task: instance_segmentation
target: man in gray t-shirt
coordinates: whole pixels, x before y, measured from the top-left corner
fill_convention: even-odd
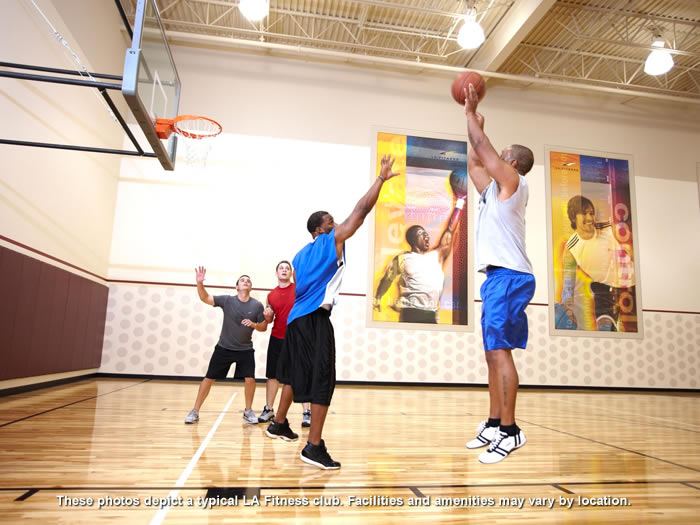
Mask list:
[[[219,340],[211,357],[206,375],[200,385],[194,407],[185,418],[185,423],[191,424],[199,420],[199,411],[215,380],[225,378],[232,364],[236,364],[234,378],[244,378],[245,409],[242,417],[247,423],[254,424],[258,423],[258,416],[252,411],[252,403],[255,391],[255,364],[252,337],[253,330],[265,332],[268,324],[263,315],[264,307],[260,302],[250,296],[252,285],[250,277],[243,274],[236,282],[237,296],[227,295],[211,296],[203,286],[206,273],[205,267],[197,267],[196,272],[197,289],[200,300],[205,303],[222,309],[224,316]]]

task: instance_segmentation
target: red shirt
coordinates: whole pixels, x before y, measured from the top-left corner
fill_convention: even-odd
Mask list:
[[[295,296],[295,284],[293,283],[284,288],[278,287],[274,288],[268,295],[267,301],[275,314],[274,324],[271,332],[271,336],[281,339],[285,337],[288,316],[294,304]]]

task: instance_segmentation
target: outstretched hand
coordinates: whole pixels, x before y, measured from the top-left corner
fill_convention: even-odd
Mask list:
[[[206,268],[202,266],[200,266],[195,268],[196,276],[196,282],[199,283],[203,283],[205,279],[206,272]]]
[[[474,88],[473,84],[470,83],[467,88],[464,88],[465,102],[465,114],[476,113],[477,107],[479,103],[479,98],[475,88]],[[481,127],[483,125],[483,121],[480,124]]]
[[[399,175],[399,172],[392,171],[393,165],[395,159],[390,155],[385,155],[382,157],[381,164],[380,177],[385,181],[391,178]]]

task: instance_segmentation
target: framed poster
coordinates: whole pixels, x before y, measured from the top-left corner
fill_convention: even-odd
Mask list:
[[[399,130],[383,130],[373,133],[372,179],[379,174],[381,158],[386,154],[395,157],[394,170],[401,174],[384,185],[375,208],[374,220],[370,228],[370,264],[368,302],[367,306],[369,325],[378,327],[415,328],[426,330],[471,331],[473,315],[471,243],[470,238],[472,189],[467,172],[467,138]]]
[[[554,335],[583,335],[599,337],[642,338],[642,315],[636,211],[632,160],[630,156],[560,147],[545,147],[545,162],[548,211],[549,290],[550,332]]]

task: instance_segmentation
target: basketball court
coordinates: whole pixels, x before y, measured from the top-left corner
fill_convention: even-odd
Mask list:
[[[0,146],[6,165],[0,183],[0,349],[5,369],[0,376],[0,518],[3,523],[468,523],[472,521],[558,523],[698,523],[700,484],[700,305],[697,298],[700,87],[700,11],[693,1],[673,0],[665,11],[645,1],[635,8],[611,0],[459,1],[381,1],[265,2],[266,21],[245,19],[249,2],[198,0],[10,0],[1,28],[8,53],[0,64]],[[453,78],[467,67],[475,80],[496,149],[514,139],[532,142],[536,162],[529,181],[528,246],[538,290],[527,308],[530,338],[525,351],[513,355],[520,375],[516,420],[527,435],[527,445],[493,466],[478,462],[479,451],[465,448],[489,408],[488,371],[483,355],[479,279],[467,250],[461,271],[470,273],[464,315],[438,312],[440,327],[402,326],[373,312],[372,297],[389,248],[378,246],[380,219],[368,219],[348,246],[347,272],[334,315],[338,383],[322,436],[343,468],[323,471],[298,460],[310,430],[301,427],[302,405],[293,404],[287,417],[298,441],[268,438],[265,424],[244,423],[244,384],[230,378],[214,385],[194,424],[184,424],[221,328],[221,314],[198,299],[193,267],[207,265],[210,295],[235,294],[238,275],[251,274],[253,298],[263,302],[275,285],[275,263],[291,259],[310,239],[303,225],[312,209],[329,209],[340,222],[377,175],[381,132],[424,140],[416,173],[442,174],[426,158],[466,159],[466,154],[431,149],[432,140],[466,140],[462,84]],[[543,153],[555,143],[598,153],[619,152],[632,160],[635,256],[640,318],[637,333],[561,333],[552,314],[562,287],[552,276],[550,168]],[[620,53],[602,20],[619,25],[618,16],[676,33],[673,51],[677,76],[642,78],[642,24],[622,39],[630,54]],[[271,331],[254,333],[256,392],[252,407],[257,414],[265,404],[265,357]],[[487,29],[482,52],[458,49],[458,24],[463,10]],[[390,193],[421,222],[431,213],[428,179],[418,176],[417,205],[409,203],[409,189]],[[478,197],[471,186],[461,194],[471,244]],[[404,224],[391,223],[397,201],[388,201],[387,238],[403,242]],[[554,39],[550,17],[556,17],[563,34],[579,31],[566,52]],[[609,186],[592,184],[596,207],[611,200]],[[402,169],[410,169],[410,153],[403,152]],[[437,190],[455,192],[445,178]],[[605,74],[595,68],[617,61]],[[581,52],[568,66],[564,57]]]

